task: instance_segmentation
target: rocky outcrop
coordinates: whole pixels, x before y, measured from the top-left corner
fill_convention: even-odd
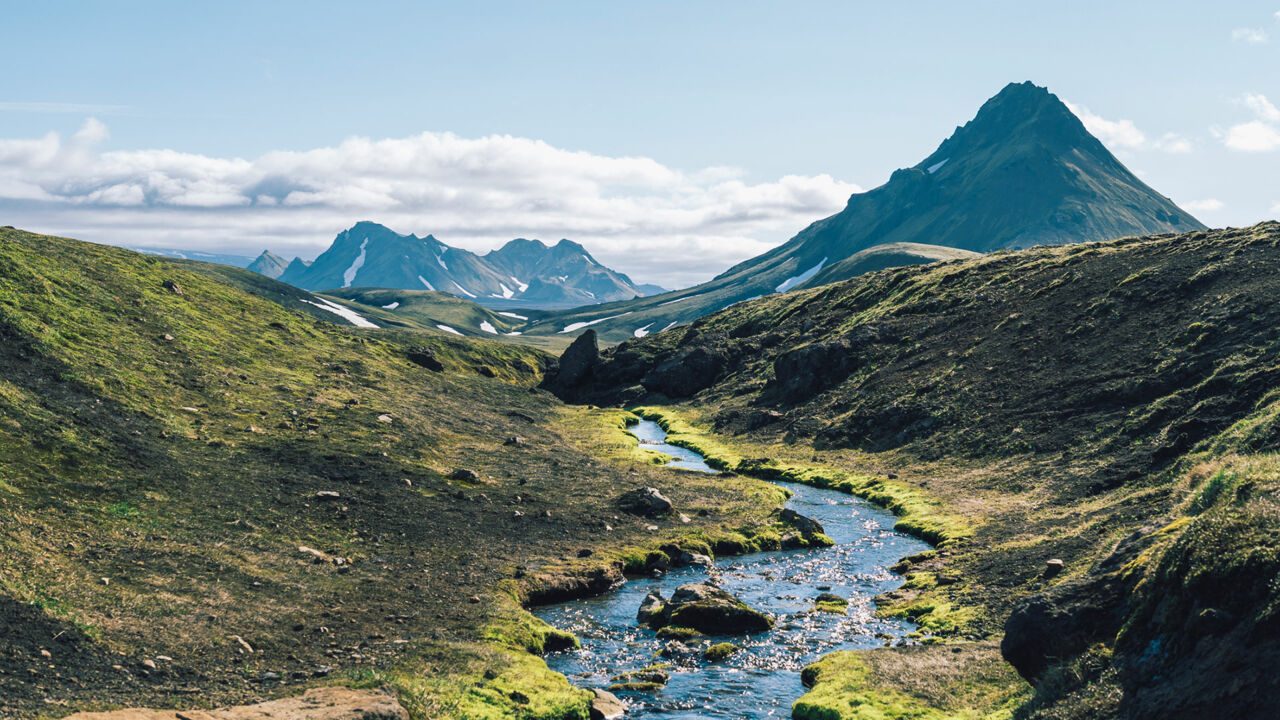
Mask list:
[[[673,508],[672,503],[655,488],[646,487],[632,490],[619,497],[616,502],[617,507],[624,512],[644,517],[655,518],[669,513]]]
[[[567,402],[581,394],[579,386],[588,378],[593,367],[599,360],[600,355],[596,332],[589,328],[574,340],[561,356],[557,365],[548,371],[541,386]]]
[[[1063,582],[1018,604],[1007,621],[1000,649],[1003,657],[1025,678],[1034,683],[1051,665],[1082,653],[1095,643],[1114,639],[1126,616],[1135,578],[1124,573],[1123,566],[1151,544],[1151,534],[1135,533],[1118,545],[1111,555],[1083,577]]]
[[[786,401],[792,403],[802,401],[825,389],[833,386],[844,380],[857,367],[858,359],[848,343],[841,341],[831,341],[805,345],[783,353],[774,360],[775,377],[771,388]]]
[[[712,347],[698,346],[680,352],[670,359],[655,367],[644,375],[640,384],[647,390],[665,395],[671,398],[687,398],[715,383],[720,377],[730,361],[725,351]]]
[[[313,688],[300,696],[251,705],[208,710],[164,710],[130,709],[101,712],[84,712],[71,715],[65,720],[409,720],[409,716],[390,689],[357,690],[341,687]]]

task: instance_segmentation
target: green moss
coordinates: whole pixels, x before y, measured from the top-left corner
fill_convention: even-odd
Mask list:
[[[481,634],[483,638],[509,648],[520,649],[536,654],[560,649],[580,647],[580,642],[573,634],[557,629],[528,612],[519,604],[519,589],[514,580],[504,580],[499,583],[497,591],[491,594],[493,605],[490,619]]]
[[[812,689],[793,704],[791,716],[797,720],[1006,720],[1029,693],[1029,689],[1006,664],[1000,661],[993,647],[978,656],[963,655],[958,661],[937,653],[949,653],[947,649],[914,648],[910,653],[887,650],[842,652],[830,654],[804,669],[801,680]]]
[[[724,659],[741,649],[732,643],[725,642],[712,645],[704,650],[702,654],[703,659],[709,662],[716,662]]]
[[[653,682],[636,681],[634,682],[613,683],[607,688],[611,691],[650,692],[659,690],[663,688],[665,684]]]
[[[365,681],[377,684],[391,684],[412,718],[446,717],[473,720],[588,720],[591,693],[574,687],[561,674],[551,671],[540,658],[522,652],[506,650],[491,646],[456,646],[446,649],[455,666],[461,660],[466,663],[463,672],[439,672],[420,663],[407,662],[390,671],[376,671],[376,676]]]
[[[936,635],[957,635],[969,632],[978,616],[978,609],[970,607],[956,607],[949,601],[937,596],[928,594],[906,603],[882,607],[877,610],[877,615],[881,617],[891,617],[911,620],[922,628]]]
[[[657,631],[657,637],[661,639],[684,640],[688,640],[703,637],[703,633],[691,628],[675,626],[666,626]]]

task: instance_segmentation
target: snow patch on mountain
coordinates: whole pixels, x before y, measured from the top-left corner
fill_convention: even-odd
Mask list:
[[[349,308],[333,303],[322,298],[313,296],[315,301],[303,299],[301,301],[321,309],[339,316],[345,319],[357,327],[370,328],[378,328],[378,326]]]
[[[347,288],[351,286],[360,268],[364,265],[366,258],[366,250],[368,243],[367,236],[361,243],[358,256],[354,260],[352,264],[343,274],[344,288]]]
[[[787,279],[776,288],[776,292],[783,293],[807,281],[819,272],[825,264],[828,258],[824,257],[818,264],[810,268],[799,275]]]

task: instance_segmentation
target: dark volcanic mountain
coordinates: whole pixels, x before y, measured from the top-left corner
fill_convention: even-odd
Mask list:
[[[317,290],[355,287],[436,290],[497,307],[568,307],[637,298],[644,294],[627,276],[599,265],[581,245],[564,239],[550,248],[538,240],[517,239],[483,256],[444,244],[431,236],[403,235],[377,223],[363,221],[339,234],[331,246],[308,266],[296,260],[277,278],[300,288]]]
[[[785,244],[729,269],[709,282],[672,293],[548,318],[541,332],[558,333],[579,323],[591,322],[605,341],[620,341],[647,328],[649,332],[690,321],[744,299],[837,281],[889,265],[868,262],[860,253],[874,247],[911,243],[915,253],[877,252],[882,260],[898,254],[901,265],[954,258],[954,249],[980,252],[1204,229],[1200,222],[1139,180],[1102,145],[1055,95],[1029,82],[1009,85],[982,106],[978,114],[917,165],[896,171],[884,185],[852,196],[844,210],[809,226]]]

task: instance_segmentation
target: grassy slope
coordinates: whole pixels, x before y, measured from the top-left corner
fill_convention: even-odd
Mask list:
[[[624,435],[625,413],[569,407],[532,388],[548,356],[518,345],[397,330],[359,330],[287,308],[289,290],[275,282],[112,248],[0,229],[0,609],[9,632],[0,638],[0,713],[8,717],[59,716],[76,709],[140,704],[187,708],[294,692],[305,684],[393,682],[415,717],[584,717],[585,697],[532,656],[556,634],[521,609],[519,599],[643,564],[665,542],[729,551],[769,542],[778,533],[770,514],[783,500],[777,489],[755,480],[662,471]],[[693,519],[687,524],[615,518],[612,501],[624,488],[657,486]],[[434,373],[405,359],[408,346],[432,348],[446,369]],[[299,547],[316,549],[343,562],[317,562]],[[476,471],[475,480],[450,479],[458,466]],[[143,661],[160,655],[174,658],[150,669]],[[319,499],[318,491],[337,491],[339,500]],[[268,670],[284,680],[259,682]]]
[[[1091,584],[1113,575],[1126,589],[1117,608],[1125,624],[1038,678],[1037,693],[1018,717],[1194,717],[1214,706],[1250,718],[1270,707],[1277,688],[1257,671],[1278,657],[1274,592],[1265,589],[1280,573],[1275,522],[1280,473],[1271,455],[1280,443],[1280,397],[1270,390],[1280,378],[1280,308],[1273,278],[1280,267],[1280,225],[1269,223],[1252,228],[993,254],[978,260],[877,273],[864,279],[739,305],[686,328],[612,348],[582,390],[588,400],[662,403],[665,417],[684,419],[695,442],[727,457],[751,458],[750,469],[867,477],[911,489],[973,530],[953,546],[901,565],[909,583],[881,600],[881,610],[915,617],[943,642],[999,639],[1010,613],[1028,598],[1043,597],[1069,611]],[[863,717],[847,703],[860,692],[910,692],[856,663],[821,675],[805,717]],[[688,400],[654,397],[638,384],[647,371],[694,348],[720,359],[712,385]],[[793,349],[841,342],[832,353],[815,353],[779,379],[774,362]],[[1109,570],[1107,557],[1125,539],[1142,552],[1121,551],[1122,571]],[[1041,574],[1049,558],[1065,560],[1065,570],[1050,580]],[[795,381],[809,376],[833,380],[825,386]],[[906,710],[867,717],[916,717]],[[951,652],[944,643],[920,657]]]

